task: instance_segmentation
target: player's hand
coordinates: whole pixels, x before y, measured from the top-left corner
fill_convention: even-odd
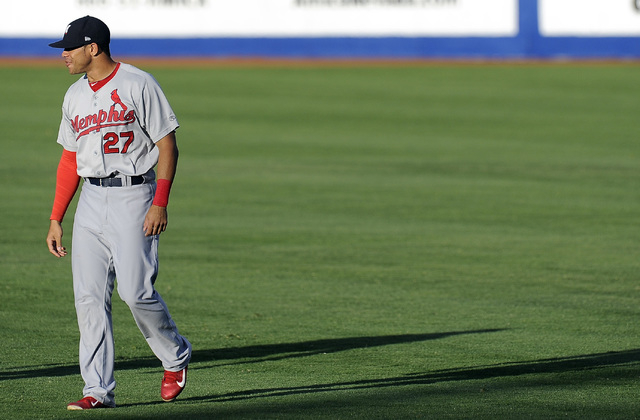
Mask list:
[[[67,252],[61,241],[63,235],[63,231],[62,226],[60,222],[55,220],[51,220],[48,234],[46,240],[50,253],[59,258],[67,255]]]
[[[143,227],[143,231],[145,232],[145,236],[159,235],[161,233],[165,231],[168,223],[168,218],[167,214],[166,207],[162,207],[154,205],[152,205],[146,215]]]

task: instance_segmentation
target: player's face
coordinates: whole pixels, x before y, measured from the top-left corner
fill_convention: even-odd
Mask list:
[[[77,74],[86,73],[91,62],[92,57],[90,51],[91,45],[86,45],[77,48],[71,49],[70,48],[63,51],[62,56],[65,60],[65,64],[69,70],[70,74]]]

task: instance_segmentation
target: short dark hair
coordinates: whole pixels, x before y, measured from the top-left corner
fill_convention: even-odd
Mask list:
[[[109,44],[103,45],[98,44],[99,49],[103,52],[109,57],[111,57],[110,47]]]

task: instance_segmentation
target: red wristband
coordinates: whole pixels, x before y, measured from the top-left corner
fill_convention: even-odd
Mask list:
[[[169,195],[172,183],[172,182],[166,179],[157,179],[157,185],[156,190],[153,202],[153,206],[154,205],[161,207],[167,207],[169,199]]]

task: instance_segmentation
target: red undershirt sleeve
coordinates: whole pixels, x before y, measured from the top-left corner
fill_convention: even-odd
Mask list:
[[[77,173],[77,168],[76,153],[64,149],[57,169],[56,186],[53,207],[50,220],[62,221],[70,203],[74,196],[80,181],[80,177]]]

